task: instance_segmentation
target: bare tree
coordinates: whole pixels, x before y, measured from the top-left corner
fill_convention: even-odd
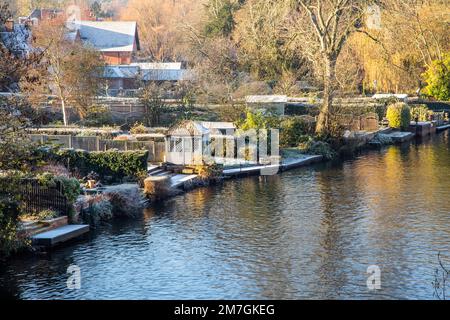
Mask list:
[[[86,47],[81,43],[73,42],[66,39],[67,31],[64,26],[47,24],[41,24],[35,34],[36,38],[35,45],[44,49],[44,55],[48,68],[46,74],[46,81],[27,88],[29,95],[42,96],[50,93],[55,95],[60,103],[63,116],[64,125],[68,125],[67,107],[75,107],[81,118],[85,115],[87,110],[91,105],[95,97],[102,87],[101,74],[104,64],[98,52],[91,48]]]
[[[291,36],[285,26],[285,21],[289,17],[291,8],[289,3],[285,1],[269,0],[248,0],[235,15],[236,24],[233,37],[239,51],[239,60],[241,65],[259,79],[275,80],[280,78],[283,73],[294,73],[299,76],[302,72],[303,62],[295,47],[292,44]]]
[[[164,0],[130,0],[125,8],[121,9],[120,16],[121,20],[136,20],[139,27],[139,33],[143,56],[148,57],[156,61],[171,61],[183,59],[182,50],[185,35],[181,27],[181,23],[189,23],[192,21],[198,20],[198,16],[202,6],[203,0],[174,0],[170,1]]]
[[[164,94],[167,90],[166,86],[153,83],[150,83],[142,89],[141,93],[139,98],[144,107],[145,113],[145,124],[150,127],[154,127],[160,124],[160,119],[164,112],[166,112],[168,108],[164,100]]]
[[[336,62],[346,42],[350,35],[362,27],[362,22],[367,6],[370,1],[364,0],[296,0],[297,17],[295,24],[295,35],[299,43],[299,47],[308,57],[320,72],[323,78],[323,84],[324,88],[323,97],[323,103],[317,124],[316,131],[319,134],[327,134],[330,127],[330,116],[333,112],[332,108],[335,91],[336,75]]]

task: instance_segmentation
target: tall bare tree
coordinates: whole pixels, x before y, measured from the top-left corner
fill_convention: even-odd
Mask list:
[[[244,67],[250,69],[251,73],[261,79],[274,80],[278,79],[286,71],[295,71],[296,74],[300,74],[301,59],[292,45],[290,36],[285,27],[285,21],[290,14],[290,6],[288,2],[275,0],[248,0],[235,15],[236,26],[233,35],[233,39],[236,43],[239,50],[239,60]]]
[[[295,22],[294,32],[299,44],[300,49],[312,62],[316,67],[323,78],[323,84],[324,88],[323,97],[323,103],[317,124],[316,131],[319,134],[328,134],[331,125],[330,120],[330,116],[333,112],[333,98],[335,94],[336,74],[336,62],[349,36],[356,31],[361,29],[363,18],[370,0],[295,0],[297,15]]]
[[[64,125],[68,125],[68,119],[67,108],[72,107],[76,109],[81,118],[84,116],[102,86],[101,75],[104,64],[98,52],[91,48],[85,46],[81,43],[71,41],[67,39],[67,31],[64,26],[48,24],[41,24],[35,33],[36,39],[35,45],[43,49],[45,53],[44,56],[48,65],[48,69],[46,75],[46,82],[42,83],[38,86],[28,88],[30,93],[40,95],[51,93],[55,95],[60,103],[63,116]]]
[[[120,17],[123,20],[136,20],[139,27],[139,33],[142,50],[141,54],[156,61],[171,61],[178,60],[183,58],[181,50],[185,36],[184,31],[181,27],[181,24],[186,24],[199,19],[203,0],[174,0],[170,1],[164,0],[129,0],[126,7],[121,10]]]

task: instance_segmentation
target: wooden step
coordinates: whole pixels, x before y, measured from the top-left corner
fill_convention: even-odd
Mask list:
[[[37,234],[31,237],[33,245],[38,246],[52,247],[61,243],[78,237],[88,232],[89,232],[89,225],[67,225],[52,230]]]
[[[39,223],[43,225],[44,226],[53,227],[55,228],[63,226],[68,224],[68,216],[63,216],[52,219],[39,221]]]

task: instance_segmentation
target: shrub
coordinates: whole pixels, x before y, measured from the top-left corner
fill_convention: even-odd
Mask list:
[[[104,194],[86,197],[85,201],[89,204],[88,210],[82,210],[82,217],[85,222],[95,226],[102,221],[108,221],[114,218],[131,217],[135,217],[142,212],[143,204],[143,197],[139,188],[134,185],[118,185],[116,186],[108,187]]]
[[[337,154],[334,149],[333,149],[329,143],[322,141],[317,141],[311,140],[299,146],[303,153],[304,153],[312,155],[321,155],[327,160],[332,160],[336,158]]]
[[[404,103],[400,102],[391,105],[388,107],[386,117],[389,122],[389,126],[393,128],[404,130],[408,130],[411,120],[411,114],[409,106]]]
[[[199,176],[201,179],[206,180],[218,180],[222,176],[223,170],[223,165],[217,164],[213,163],[215,164],[207,165],[202,165],[196,166],[195,171]]]
[[[64,196],[66,197],[69,202],[73,204],[81,193],[81,189],[79,181],[75,178],[70,178],[66,176],[54,176],[52,173],[46,172],[36,175],[36,178],[41,186],[48,186],[55,185],[58,181],[63,187]]]
[[[51,174],[55,176],[61,176],[70,177],[70,173],[68,169],[63,165],[61,164],[55,163],[52,161],[49,162],[49,163],[43,166],[38,169],[39,172],[44,173],[46,172]]]
[[[58,216],[58,213],[52,210],[46,209],[48,210],[43,210],[39,212],[36,214],[36,218],[39,220],[45,220],[54,218]]]
[[[94,203],[90,208],[90,217],[94,224],[98,223],[98,221],[107,221],[113,218],[113,212],[112,214],[113,207],[109,200],[105,199],[105,200],[97,202]]]
[[[109,197],[103,194],[92,196],[88,196],[83,199],[88,205],[88,210],[81,210],[81,217],[85,223],[87,223],[92,226],[98,225],[100,221],[107,221],[113,218],[112,207],[111,203],[109,201]]]
[[[429,108],[425,105],[420,105],[418,106],[412,107],[410,111],[412,120],[415,121],[415,119],[418,119],[418,121],[428,121],[429,115],[432,114],[432,111],[428,109]]]
[[[11,254],[13,252],[18,250],[22,245],[21,241],[17,237],[17,229],[19,218],[20,211],[18,202],[13,200],[9,198],[0,198],[0,259]]]
[[[238,127],[243,130],[247,130],[254,129],[256,130],[261,129],[278,128],[280,124],[279,118],[269,113],[264,113],[261,111],[254,111],[247,108],[246,117],[241,123],[238,123]]]
[[[142,124],[137,122],[131,127],[130,132],[132,134],[144,134],[149,133],[149,130]]]
[[[306,141],[308,136],[314,133],[315,126],[314,122],[307,121],[299,117],[289,117],[282,121],[281,125],[280,140],[280,146],[284,148],[291,147],[296,147],[301,143]]]
[[[137,216],[141,212],[143,205],[143,197],[140,190],[137,186],[133,185],[117,185],[119,186],[109,187],[105,194],[109,199],[112,206],[112,211],[115,218],[120,217],[133,217]]]
[[[81,122],[84,126],[93,127],[95,127],[107,125],[111,124],[113,121],[112,113],[111,112],[107,106],[97,105],[99,106],[91,106],[87,111],[87,113],[85,117]]]
[[[109,197],[102,194],[103,195],[99,195],[93,196],[88,199],[89,206],[88,210],[82,212],[82,217],[85,222],[91,225],[95,226],[101,221],[107,221],[113,218],[113,212],[112,214],[113,207],[109,200]]]
[[[57,181],[61,183],[63,187],[63,192],[68,201],[73,204],[76,200],[80,194],[81,192],[80,184],[78,180],[74,178],[70,178],[63,176],[59,176],[54,178],[54,181]]]
[[[447,53],[442,60],[433,61],[431,65],[427,71],[423,75],[423,77],[428,84],[425,88],[424,93],[437,99],[448,101],[450,98],[450,53]]]

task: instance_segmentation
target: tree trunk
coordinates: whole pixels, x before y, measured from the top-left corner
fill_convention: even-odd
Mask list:
[[[59,97],[61,104],[62,112],[63,116],[63,120],[64,126],[66,126],[68,125],[68,121],[66,111],[65,98],[64,100],[63,90],[60,84],[59,77],[57,77],[56,80],[58,91]]]
[[[69,125],[68,124],[67,116],[66,111],[65,101],[63,97],[60,97],[62,110],[63,118],[64,127],[65,126]]]
[[[321,110],[318,119],[316,127],[316,133],[321,135],[329,133],[330,127],[330,115],[332,111],[332,106],[334,94],[335,77],[336,67],[336,59],[325,54],[323,60],[325,66],[324,79],[324,83],[323,102]]]

